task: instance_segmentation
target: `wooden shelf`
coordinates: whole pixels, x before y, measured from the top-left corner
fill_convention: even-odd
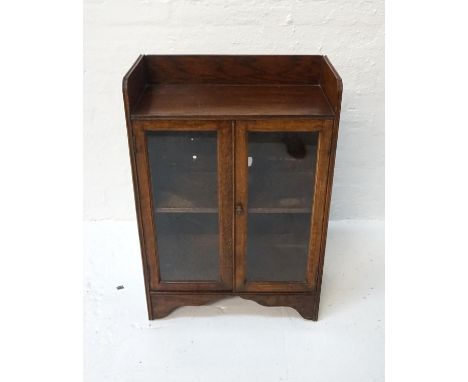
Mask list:
[[[182,212],[191,213],[215,213],[218,209],[218,205],[217,182],[212,182],[218,175],[214,172],[195,172],[191,173],[180,173],[179,176],[172,176],[165,178],[154,179],[153,192],[154,204],[156,212],[172,213],[178,213]]]
[[[258,214],[307,214],[311,213],[311,208],[259,208],[249,208],[247,213]],[[160,208],[155,208],[156,213],[164,213],[168,214],[172,213],[207,214],[205,213],[214,214],[218,214],[218,208],[187,208],[165,207]]]
[[[214,117],[218,119],[238,119],[268,115],[278,117],[299,117],[334,118],[334,113],[320,85],[232,85],[210,84],[157,84],[146,87],[135,110],[132,114],[132,119],[144,119],[181,117],[185,118],[204,117]]]
[[[291,214],[289,213],[296,214],[304,214],[311,213],[311,208],[266,208],[256,207],[254,208],[248,208],[248,213],[261,214]]]
[[[304,144],[302,147],[305,153],[305,157],[297,158],[291,155],[288,151],[288,146],[285,140],[288,136],[291,137],[291,134],[285,133],[255,133],[248,132],[248,155],[250,159],[249,173],[260,173],[272,172],[276,173],[280,176],[292,173],[301,173],[306,176],[311,172],[315,173],[318,138],[318,133],[292,133]]]
[[[257,174],[249,174],[249,184],[248,209],[257,212],[273,212],[276,210],[280,213],[284,211],[294,211],[294,213],[311,212],[313,194],[314,188],[313,173],[309,173],[309,176],[305,176],[301,173],[291,173],[273,178],[267,175],[264,176],[259,173]]]
[[[216,208],[187,208],[167,207],[163,207],[159,208],[155,208],[156,213],[218,213],[218,209]]]

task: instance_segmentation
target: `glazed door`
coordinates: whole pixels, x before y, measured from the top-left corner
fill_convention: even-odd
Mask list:
[[[232,180],[233,176],[232,159],[232,131],[230,122],[204,121],[133,121],[133,129],[135,140],[140,203],[141,205],[140,218],[143,223],[144,243],[151,289],[171,291],[232,290],[232,229],[233,219]]]
[[[316,276],[320,253],[327,181],[333,122],[326,120],[304,120],[296,121],[265,120],[261,121],[236,121],[235,177],[236,191],[235,199],[236,273],[236,291],[281,291],[285,292],[314,290],[316,283]]]

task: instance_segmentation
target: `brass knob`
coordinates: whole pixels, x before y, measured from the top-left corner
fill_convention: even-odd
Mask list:
[[[242,215],[244,211],[243,207],[241,203],[237,203],[235,209],[236,215]]]

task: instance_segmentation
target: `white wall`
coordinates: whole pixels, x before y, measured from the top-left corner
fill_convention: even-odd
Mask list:
[[[382,219],[384,214],[384,0],[295,0],[291,1],[271,0],[85,0],[85,61],[84,196],[84,215],[87,220],[111,219],[122,220],[135,218],[121,89],[122,77],[139,54],[237,54],[327,54],[342,77],[344,85],[342,112],[333,194],[331,219]]]

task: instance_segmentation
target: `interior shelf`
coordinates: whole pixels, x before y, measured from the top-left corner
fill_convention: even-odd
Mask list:
[[[213,84],[155,84],[146,86],[131,118],[137,119],[171,117],[215,117],[219,119],[227,119],[268,115],[278,117],[300,117],[331,118],[335,115],[320,85],[235,85]]]
[[[255,207],[253,208],[248,208],[248,213],[261,214],[270,214],[268,213],[277,214],[304,214],[311,213],[311,208],[304,207],[302,208],[264,208],[260,207],[260,208]]]
[[[187,213],[216,213],[218,209],[217,203],[218,199],[217,190],[217,183],[212,181],[217,177],[216,172],[195,172],[191,173],[182,173],[165,178],[154,179],[154,190],[155,210],[158,212],[171,213],[178,213],[182,212]]]
[[[312,205],[311,195],[313,191],[313,184],[301,173],[290,173],[279,177],[272,183],[267,179],[260,177],[251,180],[249,190],[248,213],[310,213]],[[155,211],[159,213],[218,213],[216,184],[206,188],[211,183],[203,180],[212,178],[216,174],[204,173],[194,173],[171,177],[169,182],[160,181],[155,183]],[[201,192],[193,192],[199,188]]]
[[[248,208],[248,213],[259,214],[306,214],[311,213],[311,208]],[[213,214],[218,214],[218,208],[188,208],[166,207],[161,207],[159,208],[155,208],[156,213],[195,213],[204,214],[208,213]]]
[[[261,174],[249,175],[249,185],[248,208],[254,212],[271,212],[275,210],[280,213],[289,212],[300,213],[307,212],[311,212],[312,198],[314,187],[313,181],[308,180],[313,176],[306,177],[301,173],[285,174],[274,179],[268,176],[262,176]]]
[[[156,213],[218,213],[218,209],[216,208],[201,208],[203,207],[198,208],[196,207],[192,208],[170,207],[158,207],[160,208],[155,208]]]

